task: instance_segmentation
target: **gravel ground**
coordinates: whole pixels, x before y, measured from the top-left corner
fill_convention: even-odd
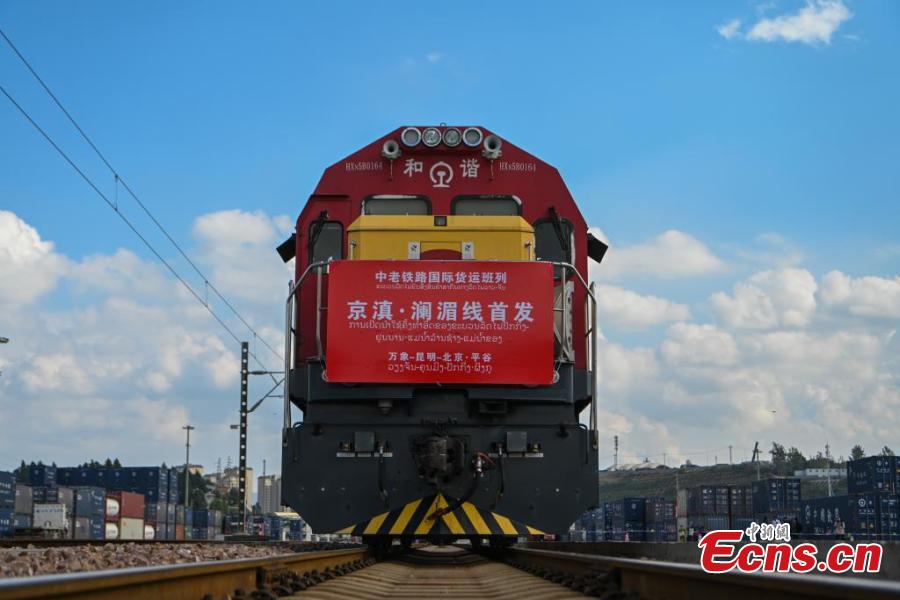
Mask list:
[[[88,546],[67,546],[47,548],[38,548],[30,545],[26,546],[0,549],[0,577],[17,577],[146,566],[261,557],[290,552],[288,548],[268,546],[236,544],[124,544],[120,543]]]

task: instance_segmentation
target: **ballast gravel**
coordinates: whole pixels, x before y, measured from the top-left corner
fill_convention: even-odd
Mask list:
[[[0,549],[0,577],[23,577],[64,573],[203,562],[248,558],[260,558],[292,552],[290,548],[260,545],[230,544],[171,544],[161,543],[149,544],[111,543],[100,545],[42,547],[27,545]]]

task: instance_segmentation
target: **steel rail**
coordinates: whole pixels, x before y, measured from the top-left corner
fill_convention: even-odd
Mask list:
[[[67,600],[109,600],[125,598],[132,600],[197,600],[207,595],[217,599],[241,589],[252,592],[267,575],[287,572],[302,573],[320,572],[370,558],[371,554],[367,547],[350,549],[277,555],[270,557],[169,565],[5,579],[0,581],[0,599],[13,600],[48,598]]]
[[[507,550],[506,557],[514,562],[524,563],[571,573],[582,574],[597,570],[618,570],[622,592],[635,592],[644,600],[693,600],[697,598],[726,598],[730,600],[808,598],[863,598],[875,600],[900,597],[900,582],[810,574],[735,573],[715,574],[707,573],[698,565],[626,558],[514,547]]]

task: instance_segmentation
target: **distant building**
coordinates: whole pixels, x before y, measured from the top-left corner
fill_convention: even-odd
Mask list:
[[[265,514],[271,514],[281,511],[281,478],[276,475],[265,475],[258,478],[258,493],[257,498],[261,511]]]
[[[203,476],[204,469],[203,465],[195,464],[190,464],[189,469],[191,473]],[[184,464],[172,466],[176,471],[182,474],[184,473]]]
[[[794,477],[805,479],[825,479],[829,477],[834,478],[841,478],[847,475],[846,468],[808,468],[803,470],[798,470],[794,472]]]
[[[210,473],[204,477],[208,484],[214,488],[219,494],[223,496],[228,494],[231,489],[239,489],[239,467],[228,467],[220,472]],[[248,467],[245,472],[245,503],[248,508],[253,506],[253,469]]]

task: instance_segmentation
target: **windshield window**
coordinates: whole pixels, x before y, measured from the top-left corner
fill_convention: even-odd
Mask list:
[[[363,214],[368,215],[427,215],[431,214],[431,207],[428,198],[423,196],[402,196],[380,195],[366,198],[363,203]]]
[[[516,216],[521,214],[521,205],[516,197],[505,195],[475,195],[471,196],[458,196],[452,200],[452,215],[505,216]]]

